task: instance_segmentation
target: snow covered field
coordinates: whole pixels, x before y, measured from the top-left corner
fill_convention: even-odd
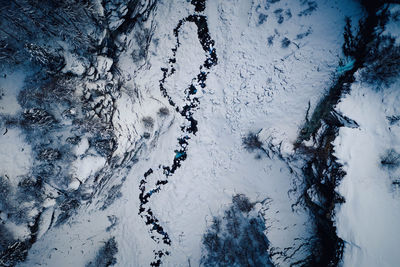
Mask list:
[[[65,223],[54,225],[53,221],[62,213],[53,202],[45,202],[39,225],[38,237],[29,250],[27,259],[17,266],[96,266],[94,259],[109,240],[115,240],[118,250],[115,254],[116,266],[159,266],[199,266],[206,252],[202,244],[204,234],[213,223],[214,217],[223,217],[235,194],[244,194],[255,204],[254,211],[264,219],[271,263],[277,266],[302,266],[314,251],[316,228],[312,212],[298,203],[304,190],[300,164],[295,159],[294,145],[308,113],[313,110],[332,85],[332,78],[343,58],[342,45],[346,16],[356,21],[366,15],[359,2],[353,1],[235,0],[208,0],[204,11],[186,0],[159,0],[146,19],[119,36],[118,60],[99,55],[95,67],[99,81],[90,78],[82,81],[75,94],[82,99],[110,84],[122,84],[117,92],[94,100],[112,110],[105,120],[112,125],[117,145],[109,158],[92,148],[91,134],[86,133],[74,147],[73,158],[69,164],[67,193],[88,191],[94,197],[83,202]],[[399,81],[380,91],[356,78],[349,92],[334,109],[358,123],[358,128],[341,127],[333,144],[336,156],[346,174],[336,190],[347,202],[336,206],[335,223],[338,235],[345,243],[343,266],[396,266],[400,259],[395,250],[399,246],[400,204],[398,197],[400,149],[399,110]],[[1,177],[7,175],[18,185],[18,176],[28,174],[32,161],[32,150],[17,127],[0,136]],[[24,74],[15,71],[0,81],[5,94],[0,100],[0,113],[10,115],[21,112],[15,94],[23,87]],[[243,145],[243,139],[250,133],[259,134],[260,141],[279,147],[279,154],[274,154],[265,147],[251,151]],[[69,51],[63,72],[72,72],[77,76],[91,71],[79,63]],[[27,225],[8,229],[22,235]],[[92,185],[100,181],[101,185],[93,192],[86,184]],[[113,30],[124,22],[110,21]],[[190,106],[185,116],[181,113],[185,105]],[[150,39],[140,36],[141,32],[150,33]],[[386,30],[395,32],[396,27],[392,25]],[[119,13],[127,12],[122,4]],[[192,130],[194,119],[197,131]],[[382,164],[386,159],[391,164]]]

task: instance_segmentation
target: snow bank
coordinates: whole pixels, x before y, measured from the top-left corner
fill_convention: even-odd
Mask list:
[[[338,136],[334,142],[335,148],[335,154],[347,173],[338,188],[338,192],[345,198],[346,202],[337,207],[336,222],[338,236],[345,240],[346,246],[344,256],[344,266],[397,266],[400,261],[398,250],[400,246],[400,201],[398,191],[400,189],[394,187],[393,183],[400,173],[399,167],[389,168],[380,163],[389,150],[400,152],[400,126],[398,122],[391,126],[388,117],[400,113],[400,82],[393,84],[390,88],[379,90],[370,85],[357,82],[351,86],[351,93],[339,103],[337,109],[345,115],[353,119],[359,124],[359,128],[341,128]]]

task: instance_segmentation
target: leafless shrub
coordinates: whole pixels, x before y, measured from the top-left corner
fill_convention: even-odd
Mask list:
[[[249,212],[253,209],[254,205],[254,203],[251,203],[247,197],[245,195],[241,194],[236,194],[238,195],[233,196],[232,201],[235,206],[238,207],[239,210],[243,212]]]
[[[250,152],[252,152],[255,150],[262,149],[262,145],[263,145],[261,141],[259,141],[257,134],[250,132],[247,136],[243,137],[242,141],[244,148]]]
[[[161,117],[165,117],[169,115],[169,109],[166,107],[161,107],[158,112],[157,114]]]
[[[152,129],[154,126],[154,119],[152,117],[148,116],[144,117],[143,116],[142,121],[143,123],[146,128]]]
[[[377,39],[378,40],[370,45],[369,53],[367,57],[365,67],[361,73],[363,80],[364,80],[370,83],[375,83],[382,84],[388,87],[394,80],[394,78],[400,74],[400,46],[395,44],[395,39],[390,36],[384,36]]]
[[[298,16],[307,16],[311,14],[312,12],[316,10],[318,6],[316,2],[315,1],[311,1],[303,0],[301,1],[303,5],[305,4],[309,5],[307,6],[309,7],[299,13]]]
[[[115,256],[118,251],[117,241],[116,243],[115,237],[111,238],[105,242],[104,246],[100,248],[95,259],[87,264],[86,267],[106,267],[115,265],[117,262]]]
[[[394,169],[400,166],[400,154],[395,151],[394,149],[391,149],[386,152],[386,153],[381,159],[381,164],[386,167],[390,169]]]
[[[225,212],[223,218],[213,217],[213,223],[203,236],[202,242],[204,250],[204,254],[201,260],[201,266],[272,266],[268,253],[269,242],[264,233],[265,229],[265,223],[262,217],[255,215],[250,215],[253,205],[244,195],[238,195],[233,197],[233,204]]]
[[[282,40],[281,44],[282,48],[287,48],[291,43],[291,41],[286,37],[283,39]]]
[[[395,124],[399,121],[400,121],[400,115],[394,115],[392,116],[388,116],[386,117],[388,120],[390,124],[390,125],[394,125]]]

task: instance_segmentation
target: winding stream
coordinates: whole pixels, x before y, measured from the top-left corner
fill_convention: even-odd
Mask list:
[[[167,184],[169,179],[187,158],[188,147],[190,138],[198,132],[197,121],[193,116],[200,103],[196,95],[198,88],[205,88],[207,77],[212,66],[217,65],[217,58],[216,51],[214,47],[215,42],[210,38],[206,16],[201,14],[205,8],[205,0],[192,0],[191,2],[195,7],[196,13],[185,18],[179,21],[173,31],[176,39],[176,44],[172,51],[173,56],[169,60],[169,67],[165,68],[160,68],[163,74],[162,78],[159,82],[160,91],[177,113],[184,117],[187,123],[181,125],[182,136],[177,139],[178,149],[175,150],[175,155],[170,166],[159,165],[163,172],[163,177],[159,178],[151,190],[147,188],[148,177],[154,173],[152,168],[145,172],[140,182],[139,187],[140,192],[139,197],[140,202],[139,215],[144,219],[146,224],[151,226],[149,231],[153,240],[159,244],[161,242],[167,246],[171,246],[171,240],[168,234],[161,225],[149,205],[150,198],[155,194],[160,192],[163,186]],[[174,64],[176,64],[176,53],[180,46],[179,34],[180,30],[185,23],[194,23],[197,27],[198,38],[202,47],[206,54],[206,59],[203,64],[199,67],[199,73],[188,87],[184,89],[185,95],[185,105],[182,107],[177,106],[168,93],[164,85],[167,78],[171,77],[175,72]],[[154,266],[160,266],[163,255],[169,255],[169,250],[163,249],[154,252],[155,256],[154,261],[149,265]]]

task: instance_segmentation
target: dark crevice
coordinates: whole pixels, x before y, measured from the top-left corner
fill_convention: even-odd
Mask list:
[[[335,190],[346,173],[344,171],[334,155],[334,147],[332,143],[336,138],[340,127],[359,127],[356,122],[335,112],[334,107],[346,93],[350,91],[351,84],[355,81],[354,73],[365,66],[369,50],[369,46],[377,37],[376,30],[381,26],[385,16],[385,12],[377,13],[383,5],[375,4],[366,6],[367,14],[366,18],[359,23],[359,30],[356,38],[351,35],[351,28],[347,22],[345,35],[344,54],[354,60],[354,66],[337,77],[328,94],[320,101],[303,127],[295,144],[296,151],[307,158],[302,170],[305,180],[305,188],[302,198],[305,204],[310,210],[315,220],[316,239],[311,254],[302,266],[338,266],[342,259],[344,248],[344,241],[338,237],[334,221],[334,213],[335,205],[345,201]],[[314,202],[308,192],[312,188],[319,199],[319,203]],[[303,141],[312,139],[315,143],[312,147],[304,145]]]

